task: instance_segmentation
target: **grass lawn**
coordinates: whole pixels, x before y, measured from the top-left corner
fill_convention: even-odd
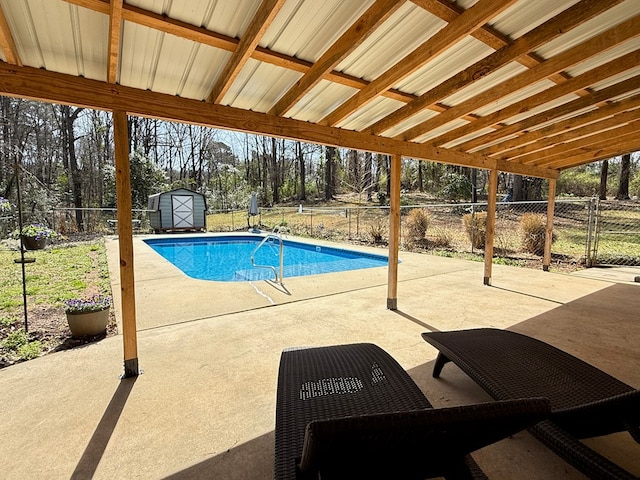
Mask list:
[[[49,352],[72,347],[98,338],[80,340],[72,339],[67,325],[63,302],[68,299],[92,295],[98,293],[111,295],[110,285],[104,241],[100,238],[78,242],[61,242],[41,250],[25,252],[25,257],[35,258],[35,262],[25,264],[27,305],[27,322],[28,332],[25,332],[23,305],[22,266],[13,260],[21,258],[16,242],[4,241],[0,243],[0,262],[3,272],[0,282],[0,368],[22,360],[27,360]],[[114,333],[114,326],[110,325],[107,335]]]

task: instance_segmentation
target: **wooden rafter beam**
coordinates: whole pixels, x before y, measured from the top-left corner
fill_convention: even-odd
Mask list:
[[[118,70],[120,55],[120,44],[122,25],[122,16],[123,0],[111,0],[109,12],[109,39],[108,56],[107,77],[108,83],[116,83],[118,76]]]
[[[616,114],[607,118],[579,127],[567,130],[563,133],[557,133],[561,129],[556,129],[556,134],[547,136],[535,142],[530,143],[496,156],[496,158],[507,160],[517,159],[526,163],[525,156],[529,155],[544,154],[548,149],[560,144],[578,139],[582,137],[606,131],[636,120],[640,117],[640,111],[632,110]],[[561,123],[569,125],[571,124],[570,120]]]
[[[591,93],[587,96],[579,98],[557,107],[540,113],[527,118],[521,121],[500,128],[493,132],[463,143],[455,147],[462,151],[468,151],[482,145],[487,145],[509,137],[509,136],[535,127],[580,110],[586,109],[605,102],[611,101],[617,97],[627,94],[637,89],[640,81],[640,75],[636,76],[603,89]],[[494,125],[503,119],[491,123]],[[498,112],[496,112],[496,118],[499,118]],[[490,123],[495,118],[489,120]],[[468,133],[465,129],[465,134]]]
[[[596,109],[568,119],[540,128],[530,131],[525,131],[517,132],[518,137],[500,142],[474,152],[498,158],[505,158],[515,153],[515,149],[526,147],[529,145],[547,141],[547,137],[551,141],[557,135],[575,129],[593,122],[597,122],[601,120],[628,110],[633,110],[640,107],[640,94],[632,97],[608,103]]]
[[[518,161],[526,165],[546,166],[565,159],[566,157],[575,155],[575,152],[593,152],[609,146],[615,146],[619,138],[623,140],[626,136],[635,134],[640,126],[640,119],[636,120],[622,126],[604,131],[600,131],[592,135],[587,135],[550,148],[540,152],[536,152],[520,157]]]
[[[463,88],[467,88],[475,82],[524,55],[529,53],[541,45],[572,29],[599,14],[604,10],[617,2],[617,0],[611,0],[607,2],[600,0],[585,0],[564,11],[514,41],[509,43],[489,56],[482,59],[423,94],[413,101],[377,122],[366,130],[373,134],[379,134],[444,99]],[[431,0],[431,3],[439,3]]]
[[[462,13],[462,9],[447,0],[411,0],[417,5],[446,21],[450,22],[458,15]],[[486,25],[472,34],[473,37],[484,43],[497,51],[510,43],[510,39],[488,25]],[[526,55],[520,57],[517,61],[526,67],[530,68],[542,62],[544,60],[533,52],[530,52]],[[548,79],[556,83],[562,83],[572,77],[563,72],[552,76]],[[623,1],[624,0],[606,0],[610,7]],[[576,92],[581,95],[588,94],[587,90]],[[584,7],[588,9],[586,2]]]
[[[239,40],[196,26],[131,5],[123,4],[122,19],[129,22],[212,47],[234,52],[239,44]],[[313,65],[312,63],[257,46],[251,55],[252,59],[305,74]],[[330,81],[357,89],[361,89],[367,86],[369,82],[337,71],[333,71],[326,74],[325,78]],[[63,0],[69,3],[93,10],[100,13],[109,15],[109,5],[108,0]],[[406,103],[416,98],[415,96],[395,89],[391,89],[381,94],[386,97]],[[440,112],[446,109],[437,106],[434,111]]]
[[[576,151],[575,156],[567,156],[554,162],[555,168],[562,170],[602,160],[611,158],[638,151],[640,147],[638,143],[637,134],[630,134],[623,137],[617,138],[615,143],[605,141],[597,148],[593,148],[585,152]]]
[[[456,128],[429,141],[433,144],[442,145],[482,129],[494,126],[505,120],[569,94],[585,87],[605,80],[630,69],[635,68],[640,60],[640,49],[618,58],[575,77],[563,84],[556,85],[524,100],[508,106],[491,114],[485,116],[469,124]],[[456,147],[464,152],[470,149],[469,145],[479,146],[488,144],[487,137],[480,137]],[[600,98],[599,92],[597,91],[580,99],[586,99],[586,103],[595,98]],[[505,135],[512,129],[511,125],[500,130],[501,137]]]
[[[352,52],[383,22],[403,4],[406,0],[377,0],[349,29],[345,31],[337,41],[327,49],[324,53],[293,87],[289,89],[268,113],[279,116],[286,113],[293,106],[327,74],[333,70],[344,58]]]
[[[466,11],[397,63],[382,74],[323,119],[320,123],[324,125],[335,125],[391,87],[399,81],[417,70],[424,65],[431,59],[453,45],[485,24],[492,18],[510,6],[515,0],[481,0]]]
[[[424,144],[400,141],[332,127],[311,124],[307,122],[193,100],[134,88],[27,67],[17,67],[0,63],[0,94],[111,111],[120,110],[131,114],[167,120],[279,137],[326,145],[331,145],[386,154],[397,154],[413,158],[484,169],[494,169],[537,177],[555,178],[559,172],[552,169],[511,165],[507,162],[489,159],[482,156],[459,152]]]
[[[243,67],[250,58],[262,37],[284,4],[286,0],[263,0],[246,31],[244,33],[238,45],[231,58],[227,63],[212,89],[207,100],[209,102],[220,103],[222,99]]]
[[[19,55],[5,15],[1,5],[0,6],[0,48],[1,49],[7,62],[13,65],[23,66]]]
[[[456,105],[445,112],[421,123],[396,136],[396,138],[406,140],[413,140],[424,134],[509,95],[549,77],[549,76],[600,54],[623,42],[640,35],[640,16],[636,16],[543,62],[527,71],[513,77],[493,87],[489,91],[483,92]],[[588,87],[591,83],[579,83],[575,78],[588,78],[583,74],[547,90],[551,91],[573,93],[580,89]],[[530,98],[519,102],[523,105],[530,105]]]

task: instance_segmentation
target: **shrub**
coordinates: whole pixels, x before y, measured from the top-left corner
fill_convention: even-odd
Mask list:
[[[470,180],[464,175],[456,173],[448,173],[443,176],[442,180],[444,184],[439,194],[444,198],[451,201],[457,201],[471,198],[473,186]]]
[[[369,233],[371,236],[374,243],[382,243],[384,235],[386,231],[386,227],[384,222],[380,219],[377,219],[375,222],[368,225]]]
[[[429,237],[429,247],[434,248],[446,249],[451,247],[452,242],[451,235],[450,231],[444,228],[436,228]]]
[[[545,240],[546,220],[546,215],[530,213],[526,213],[522,215],[520,222],[520,226],[522,237],[522,245],[525,251],[538,255],[544,255]],[[555,241],[555,235],[554,234],[551,241]]]
[[[415,243],[423,241],[427,230],[431,220],[431,214],[426,210],[421,208],[417,208],[411,210],[407,216],[406,224],[407,230],[407,241]]]
[[[479,212],[472,214],[471,213],[463,215],[463,222],[468,237],[473,247],[479,249],[483,249],[485,245],[487,212]]]

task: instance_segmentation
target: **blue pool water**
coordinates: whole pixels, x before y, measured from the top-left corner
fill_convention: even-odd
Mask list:
[[[148,239],[144,241],[154,250],[190,277],[198,279],[233,282],[238,281],[273,279],[274,275],[271,269],[253,267],[250,259],[252,251],[263,240],[263,236],[251,235],[234,235],[230,236]],[[388,260],[386,256],[365,253],[330,247],[284,240],[284,279],[292,277],[387,266]],[[279,240],[270,239],[253,255],[257,265],[272,265],[279,272]]]

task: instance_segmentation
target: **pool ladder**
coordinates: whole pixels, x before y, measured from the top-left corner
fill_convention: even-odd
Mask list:
[[[283,240],[281,234],[272,233],[268,233],[258,245],[254,249],[251,254],[251,262],[253,267],[258,268],[264,268],[271,269],[274,274],[274,281],[279,284],[283,286]],[[275,267],[270,265],[259,265],[255,263],[254,255],[269,239],[273,240],[277,240],[279,243],[279,274]]]

